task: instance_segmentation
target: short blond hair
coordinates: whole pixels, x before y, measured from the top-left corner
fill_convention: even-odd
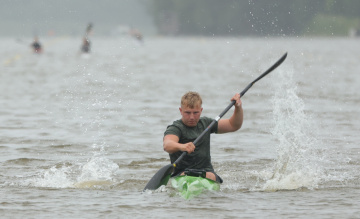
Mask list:
[[[201,108],[202,103],[202,99],[200,95],[197,92],[189,91],[182,96],[181,101],[181,106],[186,106],[191,108],[195,108],[196,106],[200,106]]]

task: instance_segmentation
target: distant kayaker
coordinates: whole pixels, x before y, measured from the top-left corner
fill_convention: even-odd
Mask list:
[[[31,46],[33,49],[34,53],[41,53],[42,51],[42,47],[38,39],[38,37],[36,37],[35,36],[34,41],[31,45]]]
[[[186,172],[192,172],[206,174],[206,178],[222,183],[222,179],[216,174],[211,163],[210,146],[210,133],[216,133],[218,134],[237,131],[241,128],[243,121],[243,114],[242,103],[240,98],[240,94],[236,94],[230,99],[236,101],[233,115],[228,119],[220,119],[202,138],[195,146],[192,142],[209,126],[213,119],[206,117],[201,117],[202,109],[202,100],[200,95],[196,92],[187,92],[181,99],[181,106],[179,108],[182,118],[173,122],[173,124],[168,126],[164,134],[163,143],[164,150],[169,153],[171,163],[174,163],[181,154],[186,150],[187,154],[176,166],[172,176],[182,175]]]
[[[88,38],[86,37],[83,38],[83,43],[81,48],[81,52],[85,53],[89,53],[90,51],[90,42]]]
[[[138,30],[134,28],[130,28],[129,33],[130,35],[136,39],[141,42],[143,42],[143,37],[142,33]]]

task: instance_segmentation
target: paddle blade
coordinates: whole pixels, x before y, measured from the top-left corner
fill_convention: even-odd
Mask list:
[[[89,34],[91,30],[93,25],[91,24],[93,23],[89,23],[86,29],[86,34]]]
[[[173,172],[174,166],[173,167],[172,163],[161,168],[150,180],[145,187],[144,190],[154,190],[158,189],[161,185],[165,185],[167,184],[171,174]]]

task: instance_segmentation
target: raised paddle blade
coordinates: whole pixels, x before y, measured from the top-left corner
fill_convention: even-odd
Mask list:
[[[89,34],[93,26],[93,24],[91,23],[89,23],[86,29],[86,34]]]
[[[280,59],[267,70],[263,73],[257,78],[253,81],[240,93],[241,97],[243,97],[245,93],[246,93],[248,89],[252,87],[253,85],[254,84],[262,78],[271,72],[275,69],[285,60],[287,56],[287,51]],[[233,103],[235,103],[234,101]]]
[[[165,185],[167,184],[171,174],[172,173],[174,168],[173,164],[168,164],[160,169],[150,180],[145,187],[144,190],[154,190],[158,189],[161,185]]]

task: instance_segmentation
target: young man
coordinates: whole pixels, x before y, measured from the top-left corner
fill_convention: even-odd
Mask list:
[[[206,117],[201,117],[202,109],[202,100],[199,94],[195,92],[188,92],[181,98],[181,107],[179,108],[182,118],[173,122],[173,124],[168,126],[164,134],[163,143],[164,150],[168,152],[172,163],[186,150],[187,154],[176,167],[172,176],[183,174],[194,169],[199,170],[195,172],[203,172],[206,177],[215,181],[222,183],[222,179],[216,174],[211,163],[210,148],[210,133],[222,133],[233,132],[241,128],[243,120],[243,114],[242,103],[240,99],[240,94],[235,94],[231,99],[231,101],[236,100],[234,112],[230,119],[220,119],[202,138],[195,146],[192,142],[209,126],[213,119]]]

